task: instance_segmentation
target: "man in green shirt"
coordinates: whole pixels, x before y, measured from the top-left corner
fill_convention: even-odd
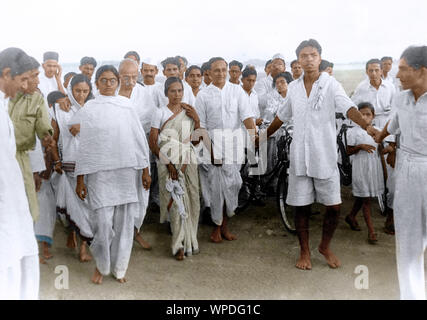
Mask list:
[[[34,221],[36,221],[39,215],[39,208],[36,193],[36,188],[28,154],[29,151],[35,148],[36,140],[36,135],[41,141],[43,146],[49,151],[54,142],[52,137],[53,131],[51,126],[47,108],[44,100],[41,94],[37,92],[39,69],[40,64],[32,57],[32,69],[27,89],[23,92],[19,92],[9,103],[9,115],[14,125],[17,151],[16,156],[23,175],[26,193],[29,203],[30,211]]]

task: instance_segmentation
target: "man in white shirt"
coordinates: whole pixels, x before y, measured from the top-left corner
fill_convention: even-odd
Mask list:
[[[391,74],[392,67],[393,63],[393,58],[388,56],[386,56],[381,58],[382,78],[384,80],[390,81],[395,87],[397,92],[402,90],[402,87],[399,80],[396,76]]]
[[[397,160],[395,172],[396,186],[394,204],[394,219],[395,227],[397,267],[401,299],[420,300],[426,300],[424,255],[427,245],[427,125],[427,46],[413,46],[406,49],[401,56],[397,75],[404,91],[397,94],[393,103],[395,109],[392,118],[375,140],[378,144],[389,134],[400,134],[400,146],[397,150]]]
[[[284,122],[292,119],[294,126],[293,139],[290,149],[290,162],[287,203],[296,207],[295,223],[301,251],[296,267],[303,270],[308,270],[312,268],[310,256],[309,241],[309,225],[310,207],[315,201],[324,204],[326,208],[322,237],[318,250],[323,255],[331,268],[338,268],[341,264],[339,260],[330,249],[330,243],[338,223],[341,199],[340,188],[340,178],[337,165],[335,112],[339,111],[368,131],[372,136],[376,130],[368,125],[354,104],[347,96],[340,83],[328,74],[319,70],[322,48],[316,40],[311,39],[302,42],[296,50],[297,57],[304,71],[303,76],[289,84],[288,92],[286,97],[287,101],[278,112],[276,117],[267,130],[267,136],[271,136]]]
[[[298,60],[294,60],[291,62],[291,66],[292,76],[294,80],[298,79],[302,74],[302,69],[300,63],[299,64]]]
[[[38,299],[40,274],[39,269],[38,248],[34,232],[33,224],[25,191],[23,177],[16,158],[16,145],[13,125],[8,114],[8,104],[9,98],[13,98],[19,90],[24,91],[27,87],[31,69],[33,65],[30,59],[20,48],[9,48],[0,52],[0,150],[0,258],[0,300],[9,299]]]
[[[213,164],[210,169],[209,176],[211,183],[211,201],[210,205],[212,219],[216,226],[211,235],[211,241],[218,243],[224,238],[230,241],[237,237],[229,232],[227,225],[227,217],[233,216],[238,204],[238,195],[242,182],[239,171],[243,154],[243,134],[241,126],[242,121],[252,136],[255,134],[255,124],[253,120],[254,116],[248,106],[248,98],[241,86],[233,84],[227,81],[227,62],[222,58],[216,57],[209,60],[210,69],[208,73],[213,82],[198,94],[195,107],[200,119],[201,132],[208,133],[203,135],[204,143],[211,152]],[[235,144],[233,138],[237,133],[240,144]],[[231,141],[232,146],[228,145]]]
[[[151,115],[155,113],[155,108],[149,99],[150,98],[146,91],[145,87],[138,83],[138,71],[139,65],[133,59],[127,58],[121,62],[119,68],[120,86],[119,91],[119,95],[129,98],[134,107],[146,135],[149,134],[151,127]],[[148,205],[149,195],[149,191],[143,190],[143,195],[139,215],[135,220],[135,239],[144,249],[149,250],[151,249],[151,245],[141,237],[140,229],[146,214],[146,210]]]
[[[284,57],[280,54],[275,54],[272,59],[270,66],[270,74],[265,78],[264,78],[255,85],[255,89],[258,95],[259,102],[259,106],[261,114],[264,114],[264,112],[267,107],[268,96],[274,89],[272,85],[273,83],[273,78],[279,74],[285,72],[286,68]]]
[[[229,77],[230,75],[229,81],[232,83],[240,85],[241,84],[240,79],[241,73],[242,75],[243,64],[240,62],[236,60],[234,60],[229,63]]]
[[[60,91],[65,94],[63,86],[61,82],[62,76],[62,69],[58,62],[59,55],[55,52],[45,52],[43,56],[43,62],[42,67],[44,72],[40,72],[39,78],[40,82],[38,87],[42,93],[44,97],[47,105],[47,96],[50,92],[55,91]]]
[[[369,102],[375,107],[375,113],[374,124],[381,129],[385,126],[391,112],[392,101],[396,91],[394,85],[390,82],[382,79],[381,61],[377,59],[371,59],[366,64],[366,73],[368,78],[362,81],[357,87],[352,97],[352,101],[357,105],[362,102]]]
[[[212,82],[209,76],[209,64],[208,62],[204,62],[201,67],[203,79],[201,86],[201,90],[202,89],[210,85],[211,81]]]

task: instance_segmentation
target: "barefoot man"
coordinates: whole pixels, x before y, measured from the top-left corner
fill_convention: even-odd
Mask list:
[[[255,133],[254,113],[252,114],[247,96],[242,87],[227,81],[227,63],[223,58],[217,57],[209,61],[210,68],[209,73],[212,83],[207,87],[199,92],[196,99],[196,110],[200,119],[200,127],[207,130],[209,136],[212,140],[212,144],[204,138],[204,142],[208,149],[212,151],[212,145],[217,147],[221,145],[223,138],[227,135],[226,130],[235,132],[241,129],[242,121],[251,135]],[[243,148],[243,144],[240,146],[233,144],[233,149],[211,152],[213,158],[211,167],[209,171],[209,179],[212,185],[210,204],[212,220],[216,225],[211,235],[211,240],[216,243],[222,242],[222,236],[227,240],[235,240],[236,236],[230,233],[227,227],[227,217],[233,216],[238,203],[238,195],[242,182],[239,170],[241,164],[230,161],[230,153],[235,153],[239,147]]]
[[[328,73],[319,73],[319,67],[321,60],[321,47],[316,40],[310,39],[301,43],[296,50],[297,57],[305,74],[290,84],[286,99],[288,100],[278,112],[276,117],[267,130],[267,136],[271,136],[285,121],[293,119],[294,127],[293,139],[290,151],[290,167],[287,203],[296,207],[295,223],[301,251],[296,267],[303,270],[308,270],[312,268],[310,257],[309,240],[309,217],[311,204],[316,201],[327,206],[323,226],[322,240],[318,248],[320,253],[324,255],[328,264],[332,268],[337,268],[341,264],[339,260],[330,249],[330,243],[338,223],[341,199],[340,192],[340,178],[337,167],[335,112],[341,112],[372,134],[376,131],[365,122],[354,104],[347,96],[341,85],[332,77]]]

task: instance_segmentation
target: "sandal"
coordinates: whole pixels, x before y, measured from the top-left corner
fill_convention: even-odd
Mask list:
[[[345,219],[345,222],[350,225],[351,230],[356,231],[361,231],[361,229],[356,220],[352,220],[348,214]]]

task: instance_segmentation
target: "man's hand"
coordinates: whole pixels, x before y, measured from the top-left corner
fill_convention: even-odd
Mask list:
[[[376,149],[374,146],[366,144],[361,144],[360,147],[360,149],[365,151],[369,153],[373,153]]]
[[[80,124],[75,124],[71,126],[69,130],[72,135],[75,136],[80,132]]]
[[[54,169],[57,173],[62,175],[63,171],[62,170],[62,163],[59,161],[55,163]]]
[[[60,109],[66,112],[70,112],[69,111],[71,107],[71,103],[68,97],[63,97],[65,98],[61,98],[56,101],[59,105]]]
[[[50,152],[56,145],[56,141],[54,140],[52,136],[48,135],[47,135],[42,139],[41,143],[42,145],[46,150],[46,152]]]
[[[149,174],[148,168],[144,168],[143,171],[142,180],[143,186],[145,190],[149,190],[151,185],[151,178]]]
[[[77,177],[77,181],[76,192],[78,197],[83,201],[87,196],[87,191],[86,187],[84,183],[84,176],[79,176]]]
[[[39,192],[41,187],[42,182],[42,178],[40,176],[36,171],[34,174],[33,172],[33,177],[35,185],[35,188],[36,192]]]
[[[58,81],[61,81],[62,75],[62,69],[61,65],[58,64],[57,72],[56,72],[55,76]]]

